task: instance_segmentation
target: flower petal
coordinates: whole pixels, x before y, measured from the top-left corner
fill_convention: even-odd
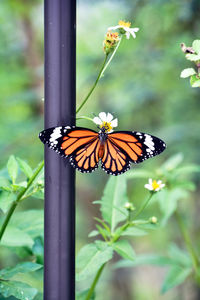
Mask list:
[[[153,189],[152,185],[148,184],[145,184],[144,187],[149,190],[152,191]]]
[[[152,178],[149,178],[149,183],[151,186],[153,182]]]
[[[113,120],[113,115],[111,113],[107,113],[107,122],[111,122],[112,118]]]
[[[94,123],[98,125],[101,125],[102,121],[99,117],[94,117],[93,120]]]
[[[115,30],[122,27],[119,25],[111,27],[110,26],[107,30],[109,31],[111,30]]]
[[[127,39],[131,38],[130,37],[130,32],[128,31],[127,30],[125,34]]]
[[[116,117],[115,119],[111,121],[111,126],[113,127],[117,127],[118,125],[118,119]]]
[[[106,113],[105,112],[101,112],[100,114],[99,112],[99,118],[104,122],[106,122],[107,118]]]

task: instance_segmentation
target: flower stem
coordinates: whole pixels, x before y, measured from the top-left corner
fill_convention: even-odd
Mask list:
[[[154,193],[152,192],[151,192],[149,197],[147,199],[141,206],[137,213],[135,215],[133,219],[133,220],[137,218],[143,211],[146,207],[151,199]]]
[[[187,248],[190,254],[192,261],[194,269],[196,273],[197,275],[198,273],[199,260],[195,250],[192,244],[192,242],[190,236],[188,232],[181,216],[178,212],[179,211],[175,211],[175,217],[179,226],[181,232]]]
[[[87,101],[90,96],[95,88],[98,82],[103,76],[105,71],[111,62],[121,42],[122,38],[121,37],[115,49],[109,59],[108,61],[109,54],[106,54],[105,57],[104,61],[101,68],[97,78],[94,84],[90,90],[88,94],[82,102],[76,111],[76,115],[78,113]]]
[[[97,273],[91,286],[86,296],[85,300],[90,300],[95,289],[97,283],[106,264],[105,262],[100,268]]]
[[[0,233],[0,242],[1,240],[9,222],[12,216],[12,215],[16,208],[18,204],[22,199],[24,195],[30,187],[34,181],[35,179],[42,169],[44,165],[44,161],[42,161],[38,166],[37,168],[30,179],[29,180],[27,184],[27,187],[22,190],[18,195],[17,199],[14,201],[10,207],[1,228]]]
[[[103,71],[108,58],[108,54],[106,54],[101,68],[96,80],[94,84],[87,95],[78,108],[77,107],[76,114],[77,114],[85,104],[95,88],[98,82],[101,77]]]
[[[116,52],[117,51],[122,39],[122,37],[121,37],[115,49],[110,57],[110,58],[106,64],[105,65],[105,66],[102,71],[101,74],[100,78],[103,77],[105,71],[109,65],[113,58]]]

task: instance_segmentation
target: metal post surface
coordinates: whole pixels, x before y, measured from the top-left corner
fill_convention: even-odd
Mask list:
[[[75,300],[75,174],[74,170],[65,159],[58,156],[55,152],[48,148],[45,148],[45,221],[44,274],[44,300]],[[75,121],[75,84],[76,52],[76,34],[75,30],[76,14],[76,1],[70,0],[45,0],[44,4],[45,16],[45,128],[63,125],[72,125]]]

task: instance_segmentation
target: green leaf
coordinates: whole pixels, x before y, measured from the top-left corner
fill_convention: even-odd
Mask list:
[[[114,230],[118,223],[126,219],[127,215],[127,210],[123,207],[128,200],[127,196],[127,192],[126,179],[125,175],[121,175],[121,176],[114,177],[114,176],[109,179],[106,185],[103,196],[101,200],[101,209],[104,220],[110,224],[111,228],[111,232],[114,232]],[[120,210],[117,209],[119,208]]]
[[[192,44],[192,47],[197,54],[199,54],[200,52],[200,40],[194,40]]]
[[[14,247],[27,246],[31,248],[33,245],[33,240],[28,234],[17,228],[10,226],[8,226],[3,236],[1,243],[1,245],[12,247]]]
[[[186,59],[188,59],[188,60],[196,62],[196,61],[200,60],[200,54],[195,55],[197,54],[186,54]]]
[[[15,183],[17,177],[18,171],[18,164],[14,156],[15,155],[11,155],[8,161],[7,166],[8,171],[10,178],[11,178],[13,183]]]
[[[21,300],[32,300],[35,296],[37,294],[37,290],[28,285],[28,284],[17,281],[1,281],[0,279],[0,290],[2,295],[7,298],[8,297],[13,296]]]
[[[77,281],[84,280],[85,280],[97,273],[97,272],[101,266],[112,258],[113,253],[113,249],[105,243],[100,241],[96,242],[98,243],[92,243],[87,245],[82,248],[78,254],[77,259],[77,274],[76,279]]]
[[[32,251],[37,260],[36,259],[37,263],[42,264],[44,263],[44,245],[43,238],[39,237],[38,237],[34,240],[34,244],[32,248]]]
[[[187,68],[183,70],[180,75],[181,78],[186,78],[191,76],[192,75],[196,74],[196,71],[192,68]]]
[[[136,256],[134,261],[126,260],[122,260],[116,263],[114,267],[115,268],[123,268],[132,267],[140,265],[156,265],[160,266],[173,265],[174,263],[170,258],[158,255],[152,254],[145,254],[143,255],[138,255]]]
[[[85,300],[86,297],[89,291],[89,289],[86,290],[78,292],[76,292],[76,300]],[[95,298],[95,294],[94,292],[90,298],[90,300],[94,300]]]
[[[129,179],[138,178],[150,178],[154,176],[155,175],[151,172],[142,170],[130,170],[130,171],[126,173],[126,177]]]
[[[16,194],[10,192],[4,191],[0,193],[0,208],[3,212],[5,214],[8,210],[11,204],[11,203],[15,201],[17,196],[16,195]]]
[[[27,162],[19,158],[17,158],[17,161],[19,165],[19,167],[24,174],[29,178],[32,177],[33,173],[32,169],[31,168],[27,163]]]
[[[184,251],[177,246],[178,245],[172,244],[171,244],[169,248],[169,255],[174,262],[175,263],[180,266],[187,267],[192,267],[192,262],[190,257],[186,251]]]
[[[124,231],[123,231],[121,235],[124,236],[143,236],[147,234],[147,232],[141,229],[134,227],[129,227]]]
[[[187,277],[191,274],[192,270],[192,268],[182,268],[177,266],[173,266],[170,270],[165,279],[162,287],[161,292],[164,293],[173,288],[176,286],[177,286],[184,282]]]
[[[99,231],[95,230],[94,230],[90,232],[88,236],[88,237],[92,237],[96,236],[100,234]]]
[[[15,275],[19,273],[27,273],[35,271],[42,268],[42,265],[30,262],[23,262],[18,264],[14,267],[7,268],[0,270],[0,278],[6,280],[11,278]]]
[[[191,86],[194,87],[200,87],[200,79],[199,78],[196,80],[194,80],[194,77],[192,81],[191,79]]]
[[[168,171],[172,171],[172,170],[176,169],[176,168],[183,160],[183,154],[181,153],[177,153],[179,154],[176,154],[171,157],[166,161],[165,162],[162,166],[162,169],[164,169]]]
[[[135,253],[132,247],[128,241],[126,240],[120,240],[112,244],[113,249],[121,256],[126,259],[133,260],[135,259]]]
[[[26,213],[22,212],[18,212],[14,214],[10,222],[11,226],[17,228],[21,230],[28,235],[33,238],[43,235],[44,223],[44,214],[43,210],[28,210],[30,211],[26,211]]]
[[[167,222],[171,215],[173,214],[177,207],[177,202],[181,199],[182,199],[186,198],[188,194],[186,190],[177,187],[172,190],[166,190],[166,189],[160,192],[159,195],[158,199],[161,211],[163,214],[162,226],[164,226]]]
[[[191,164],[189,165],[185,165],[187,166],[180,167],[175,170],[174,171],[174,175],[177,176],[181,175],[184,174],[182,175],[193,173],[200,172],[200,166],[198,165]]]

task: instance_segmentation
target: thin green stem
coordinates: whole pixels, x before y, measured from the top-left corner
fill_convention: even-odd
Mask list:
[[[37,168],[30,179],[29,180],[27,184],[27,187],[22,190],[18,195],[16,200],[14,201],[10,207],[1,228],[0,233],[0,242],[1,240],[9,222],[12,216],[12,215],[16,208],[18,204],[22,199],[24,195],[30,187],[34,181],[35,179],[42,169],[44,165],[44,161],[42,161],[38,166]]]
[[[113,58],[116,53],[121,42],[122,38],[121,37],[115,49],[109,59],[108,61],[109,54],[106,54],[101,68],[97,78],[94,84],[85,98],[80,105],[76,111],[76,115],[78,113],[85,104],[89,98],[96,86],[98,82],[103,76],[105,71],[111,62]]]
[[[149,197],[147,199],[141,206],[137,213],[135,215],[133,219],[133,220],[137,218],[143,211],[146,207],[150,201],[154,193],[152,192],[151,192]]]
[[[106,264],[105,262],[100,268],[97,273],[91,286],[86,296],[85,300],[90,300],[95,289],[97,283]]]
[[[101,77],[101,75],[103,71],[108,58],[108,54],[106,54],[101,68],[96,80],[94,84],[85,98],[77,109],[76,112],[77,115],[78,113],[85,104],[95,88],[98,82]]]
[[[178,211],[175,211],[175,217],[179,226],[181,232],[187,248],[190,254],[192,261],[194,269],[196,273],[197,274],[198,274],[198,270],[199,262],[198,255],[197,255],[192,243],[190,236],[183,221],[181,216]]]
[[[83,119],[88,120],[93,122],[93,119],[86,116],[79,116],[81,117],[77,117],[76,120],[78,120]]]

